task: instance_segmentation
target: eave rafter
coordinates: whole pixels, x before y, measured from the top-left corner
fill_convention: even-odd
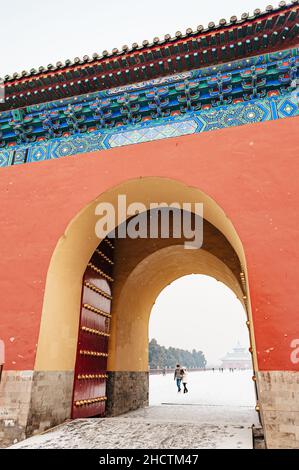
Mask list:
[[[43,67],[5,77],[5,103],[0,106],[0,110],[14,109],[31,105],[125,85],[215,64],[228,62],[240,58],[283,49],[297,45],[299,30],[299,0],[292,0],[291,4],[281,1],[278,8],[268,6],[264,12],[257,9],[252,16],[245,12],[239,20],[234,15],[229,22],[222,18],[217,26],[211,22],[206,29],[199,25],[195,31],[188,27],[185,34],[178,31],[173,38],[167,34],[163,40],[156,37],[152,42],[144,41],[141,46],[134,42],[131,48],[123,46],[121,50],[113,49],[111,53],[104,51],[101,56],[95,54],[91,57],[75,58],[73,62],[68,59],[65,63],[49,64],[47,68]]]
[[[295,91],[299,74],[299,58],[297,48],[256,56],[247,59],[171,75],[162,79],[145,81],[138,84],[76,96],[11,110],[0,112],[0,148],[47,140],[101,130],[124,127],[142,122],[161,119],[184,114],[263,98],[285,96]]]

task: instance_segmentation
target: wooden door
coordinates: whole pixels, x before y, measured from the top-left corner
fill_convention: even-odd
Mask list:
[[[113,240],[106,238],[100,244],[90,260],[83,277],[81,309],[74,382],[72,414],[72,418],[82,418],[105,415],[106,395],[107,366],[111,311],[113,274]]]

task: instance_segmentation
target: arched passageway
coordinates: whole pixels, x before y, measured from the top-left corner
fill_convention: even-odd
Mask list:
[[[103,413],[103,400],[107,401],[105,415],[117,415],[148,404],[148,322],[151,310],[157,296],[165,286],[177,278],[191,273],[206,274],[223,282],[231,289],[244,305],[251,339],[254,367],[256,363],[253,328],[246,271],[246,262],[241,242],[231,222],[216,203],[198,189],[185,186],[179,182],[163,178],[145,178],[126,182],[103,194],[82,211],[70,224],[54,251],[48,272],[35,368],[37,376],[42,371],[54,376],[58,370],[64,381],[64,416],[57,416],[57,420],[68,417],[72,408],[80,407],[81,416],[98,403],[98,415]],[[113,259],[97,256],[107,244],[95,235],[95,225],[97,221],[96,208],[100,202],[111,203],[115,208],[118,221],[117,204],[119,195],[126,195],[127,205],[138,201],[146,207],[143,217],[149,221],[151,217],[150,206],[151,202],[171,204],[177,202],[182,208],[184,204],[202,203],[204,208],[203,243],[201,249],[184,249],[185,236],[174,238],[170,232],[169,238],[121,238],[116,236],[114,240]],[[75,367],[84,348],[77,347],[78,335],[84,326],[86,300],[82,297],[82,282],[91,263],[98,271],[100,284],[91,279],[95,286],[105,291],[103,284],[109,268],[109,277],[113,278],[111,318],[104,332],[110,335],[106,341],[107,351],[107,372],[102,356],[98,374],[108,377],[106,387],[102,385],[100,396],[84,396],[74,400],[72,393]],[[89,370],[84,371],[84,365],[79,369],[80,375],[92,375]],[[92,298],[88,309],[91,316],[100,312],[92,312]],[[191,209],[193,220],[197,217]],[[106,377],[101,377],[101,383],[105,382]],[[129,224],[130,216],[123,224]],[[91,389],[89,380],[86,390]],[[85,330],[84,335],[91,334]],[[90,402],[94,398],[99,400]]]

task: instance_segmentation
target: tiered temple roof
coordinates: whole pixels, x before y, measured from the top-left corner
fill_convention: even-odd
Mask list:
[[[122,86],[212,65],[290,48],[298,44],[299,24],[299,0],[292,0],[291,4],[281,1],[276,9],[270,5],[263,11],[256,9],[253,14],[243,13],[240,19],[233,15],[228,22],[222,18],[217,25],[211,21],[206,29],[201,25],[195,30],[188,28],[185,33],[179,31],[173,36],[166,34],[163,39],[156,37],[151,41],[146,40],[140,45],[133,43],[131,47],[125,45],[119,50],[103,51],[102,55],[96,54],[62,62],[15,74],[4,78],[6,100],[0,106],[0,110],[8,110],[59,99]]]
[[[222,358],[222,366],[227,368],[231,367],[238,368],[252,368],[252,360],[251,356],[249,352],[245,347],[241,346],[240,342],[238,342],[236,346]]]

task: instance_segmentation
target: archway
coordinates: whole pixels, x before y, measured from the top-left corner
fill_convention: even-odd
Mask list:
[[[197,188],[188,187],[177,181],[158,178],[142,178],[125,182],[100,196],[81,211],[69,225],[54,251],[48,272],[35,367],[36,374],[61,374],[63,385],[63,408],[56,418],[58,422],[70,416],[72,397],[71,393],[74,376],[80,313],[80,303],[82,288],[82,279],[88,263],[99,244],[94,228],[97,218],[94,210],[99,202],[111,202],[117,209],[117,198],[119,194],[126,195],[128,203],[137,201],[142,202],[148,210],[151,202],[164,202],[168,204],[201,202],[204,206],[204,246],[198,250],[185,250],[182,245],[182,240],[143,240],[115,239],[115,257],[112,314],[108,360],[107,415],[116,415],[147,404],[148,371],[147,354],[147,328],[150,311],[156,296],[168,283],[180,276],[194,272],[208,274],[225,283],[231,288],[243,303],[247,312],[251,338],[254,366],[257,371],[254,343],[254,336],[247,279],[245,257],[241,242],[233,225],[218,204]],[[35,413],[36,400],[33,389],[31,413]],[[54,380],[49,382],[49,388],[56,386]],[[128,381],[132,386],[128,391]]]

